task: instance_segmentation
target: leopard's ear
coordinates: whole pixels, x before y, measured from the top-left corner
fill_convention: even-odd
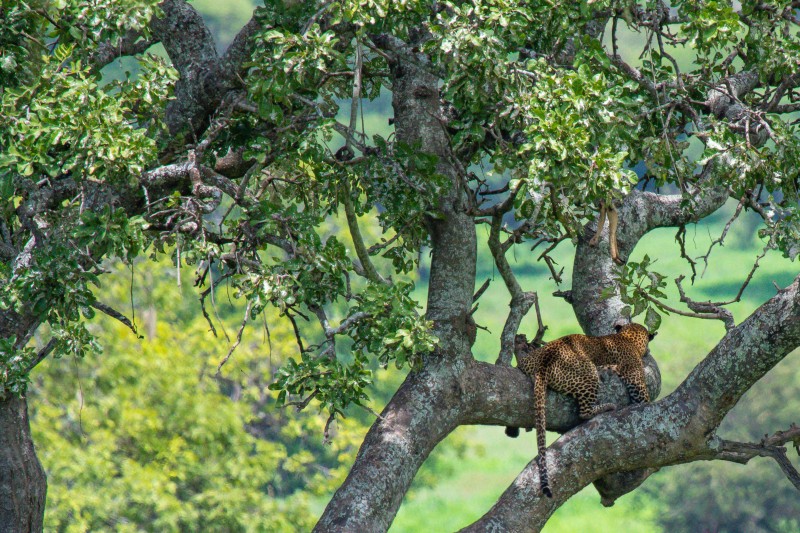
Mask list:
[[[614,327],[615,330],[618,334],[624,326],[620,324],[616,324]]]
[[[655,333],[650,333],[648,334],[649,340],[653,340],[653,339],[657,334],[657,332],[653,332]]]

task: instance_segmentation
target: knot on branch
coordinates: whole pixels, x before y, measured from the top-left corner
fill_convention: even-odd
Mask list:
[[[723,307],[724,302],[713,302],[709,301],[703,302],[697,302],[689,298],[685,293],[681,283],[685,276],[682,275],[674,280],[679,291],[680,301],[686,304],[689,309],[698,314],[705,315],[701,318],[715,318],[721,320],[724,324],[727,332],[735,327],[735,321],[731,312]]]
[[[553,293],[553,296],[563,298],[567,303],[572,304],[574,303],[574,299],[573,295],[572,290],[568,290],[564,291],[558,290]]]
[[[413,89],[413,93],[414,98],[419,99],[427,99],[432,97],[437,96],[437,91],[431,87],[420,85]]]

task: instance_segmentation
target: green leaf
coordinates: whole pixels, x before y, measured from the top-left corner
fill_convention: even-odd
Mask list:
[[[657,331],[660,327],[662,318],[660,314],[652,307],[648,307],[648,309],[645,318],[645,325],[651,334]]]

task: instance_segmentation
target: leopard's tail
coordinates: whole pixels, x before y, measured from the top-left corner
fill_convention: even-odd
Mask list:
[[[538,369],[535,375],[534,384],[534,389],[537,447],[539,455],[537,462],[542,493],[552,499],[552,493],[549,487],[549,483],[546,465],[546,437],[545,432],[546,426],[545,411],[546,389],[546,382],[542,375],[543,369]]]

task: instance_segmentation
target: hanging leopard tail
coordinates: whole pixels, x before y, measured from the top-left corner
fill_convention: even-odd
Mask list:
[[[534,381],[534,397],[536,421],[536,429],[537,447],[539,455],[537,459],[537,465],[539,473],[540,485],[543,494],[549,498],[552,498],[552,493],[550,489],[546,464],[546,436],[545,432],[546,428],[545,410],[546,398],[546,383],[541,370],[537,370]]]

